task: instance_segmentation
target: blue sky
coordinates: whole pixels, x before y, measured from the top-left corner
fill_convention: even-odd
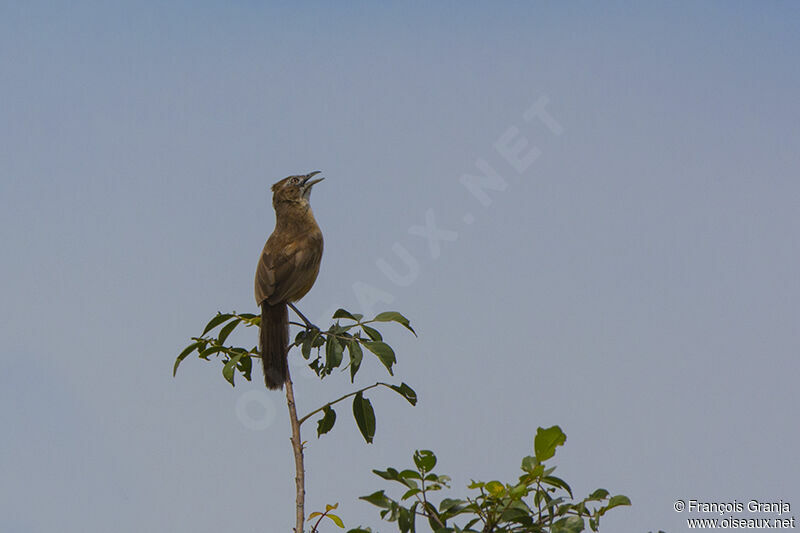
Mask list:
[[[0,529],[11,532],[288,530],[292,521],[292,464],[280,395],[261,393],[258,380],[229,387],[214,365],[190,359],[172,379],[173,358],[216,310],[253,311],[252,279],[259,252],[273,225],[268,186],[286,175],[322,169],[327,180],[315,188],[313,205],[327,242],[320,278],[300,307],[319,320],[337,307],[399,310],[409,316],[420,335],[416,340],[397,329],[390,338],[398,353],[397,379],[413,384],[421,399],[417,408],[378,392],[371,396],[379,415],[375,445],[366,446],[343,410],[333,433],[318,441],[308,428],[309,507],[315,509],[337,501],[346,524],[381,526],[374,509],[356,498],[382,487],[369,469],[406,464],[415,448],[434,448],[459,489],[471,478],[513,478],[538,426],[561,424],[569,439],[557,457],[560,472],[580,495],[600,486],[631,496],[634,505],[606,517],[606,531],[685,530],[684,516],[671,509],[675,499],[788,501],[798,506],[798,321],[800,77],[797,60],[800,8],[787,2],[626,3],[369,3],[281,5],[251,2],[78,2],[74,3],[4,2],[0,6],[0,233],[4,249],[0,325],[6,370],[0,378],[0,417],[6,430],[0,446]],[[321,388],[294,366],[303,412],[349,389],[344,376]],[[463,175],[478,175],[482,160],[500,175],[503,190],[487,190],[488,206],[463,186]],[[496,147],[504,135],[538,152],[521,172]],[[437,252],[409,228],[425,225],[426,214],[449,233]],[[253,398],[267,405],[265,430],[249,427],[240,410]],[[523,113],[542,98],[562,134]],[[383,378],[381,367],[372,364],[363,380]],[[254,332],[246,331],[240,342],[254,344]]]

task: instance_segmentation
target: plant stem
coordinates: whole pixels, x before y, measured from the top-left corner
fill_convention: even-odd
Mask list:
[[[421,500],[419,494],[416,495],[417,500],[422,503],[425,514],[426,517],[434,519],[438,523],[440,528],[444,528],[445,524],[441,520],[432,505],[428,503],[426,495],[425,480],[425,474],[421,472],[421,484],[422,496]]]
[[[310,322],[299,310],[292,302],[288,302],[288,306],[302,319],[305,324],[307,328],[314,328],[319,329]]]
[[[376,383],[353,392],[344,395],[337,399],[330,402],[319,408],[312,411],[299,419],[298,426],[315,414],[323,411],[325,407],[329,407],[359,393],[361,393],[376,387],[380,386],[391,387],[387,384],[382,382],[376,382]]]
[[[291,442],[294,454],[296,475],[296,520],[295,533],[303,533],[304,529],[304,510],[305,494],[304,471],[303,443],[301,439],[300,428],[300,422],[298,421],[292,383],[290,375],[287,368],[286,391],[287,403],[290,419],[292,433]]]

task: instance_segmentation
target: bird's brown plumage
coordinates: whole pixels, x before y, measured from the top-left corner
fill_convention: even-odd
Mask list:
[[[255,296],[262,312],[260,338],[261,352],[266,386],[271,389],[282,388],[287,376],[288,316],[286,303],[298,301],[311,289],[318,275],[323,251],[323,238],[310,207],[309,199],[311,188],[319,180],[310,180],[317,172],[306,175],[287,177],[272,186],[276,223],[275,229],[266,242],[257,267],[255,279]]]

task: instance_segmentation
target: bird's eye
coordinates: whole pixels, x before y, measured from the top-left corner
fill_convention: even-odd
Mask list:
[[[291,184],[295,185],[299,183],[299,178],[295,177],[294,176],[291,180]]]

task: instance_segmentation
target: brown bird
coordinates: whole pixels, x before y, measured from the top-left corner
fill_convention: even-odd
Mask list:
[[[271,186],[276,217],[275,229],[266,242],[257,267],[255,278],[255,298],[261,309],[260,348],[266,386],[270,389],[281,389],[288,378],[287,350],[289,342],[288,305],[300,299],[311,289],[318,275],[323,251],[323,238],[312,212],[309,201],[312,186],[325,178],[311,179],[320,172],[316,171],[305,175],[289,176]]]

